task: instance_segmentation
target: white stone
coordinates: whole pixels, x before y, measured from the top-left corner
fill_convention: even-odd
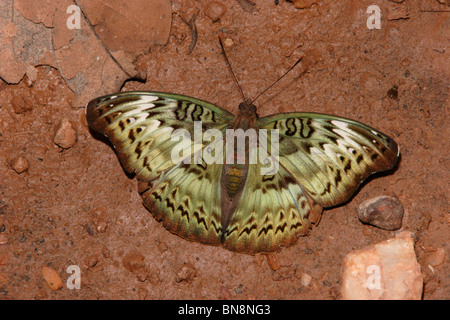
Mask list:
[[[423,279],[420,267],[416,259],[414,248],[414,243],[409,232],[400,232],[394,239],[390,239],[361,250],[359,250],[349,253],[344,260],[344,266],[342,290],[342,298],[346,300],[418,300],[422,298],[423,283]]]

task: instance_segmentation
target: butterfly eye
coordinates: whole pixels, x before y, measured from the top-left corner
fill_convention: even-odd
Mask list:
[[[264,163],[266,165],[270,163],[269,159],[267,158],[265,158]]]
[[[207,150],[208,153],[212,153],[212,148],[210,147],[208,147]]]

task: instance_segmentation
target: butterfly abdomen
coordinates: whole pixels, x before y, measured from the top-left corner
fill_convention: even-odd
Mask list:
[[[244,165],[234,164],[236,165],[230,165],[226,166],[225,171],[225,184],[227,192],[230,197],[234,196],[240,191],[244,184],[246,179],[246,169]]]

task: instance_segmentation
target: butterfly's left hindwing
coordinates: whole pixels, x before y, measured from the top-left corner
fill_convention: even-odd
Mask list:
[[[170,231],[188,240],[195,241],[205,244],[214,245],[220,245],[222,232],[221,219],[220,192],[221,171],[222,166],[218,164],[182,164],[171,170],[159,180],[148,182],[139,182],[139,192],[143,198],[144,204],[163,225]]]
[[[308,234],[312,223],[318,222],[322,212],[322,207],[318,206],[303,190],[291,174],[281,167],[273,174],[261,174],[261,164],[250,164],[248,176],[241,198],[228,226],[224,233],[224,247],[233,251],[250,253],[271,252],[279,250],[281,246],[289,246],[295,243],[299,235],[304,235]]]

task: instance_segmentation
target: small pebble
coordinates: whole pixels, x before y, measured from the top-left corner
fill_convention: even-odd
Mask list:
[[[104,258],[109,258],[110,256],[110,250],[106,247],[104,246],[102,249],[102,254]]]
[[[231,300],[232,298],[232,296],[230,292],[226,286],[221,286],[220,288],[219,295],[219,299],[222,300]]]
[[[55,144],[56,144],[62,148],[67,149],[73,146],[77,140],[77,135],[72,125],[68,119],[63,119],[61,122],[59,129],[57,130],[53,140]]]
[[[162,282],[161,281],[157,273],[156,275],[154,272],[150,273],[148,272],[147,280],[149,280],[149,282],[153,285],[157,285]]]
[[[446,257],[446,253],[444,248],[438,248],[434,250],[426,253],[424,259],[425,264],[430,265],[433,267],[436,267],[443,264],[445,261]]]
[[[409,19],[409,14],[406,8],[402,7],[403,8],[393,8],[390,10],[388,12],[386,16],[387,20],[392,21],[390,20]]]
[[[389,98],[396,100],[398,99],[398,88],[395,84],[392,88],[387,91],[387,94]]]
[[[264,254],[259,253],[254,256],[256,264],[260,267],[263,265],[265,258],[264,259]]]
[[[32,106],[31,103],[28,98],[26,98],[21,95],[17,95],[12,98],[11,103],[13,109],[16,114],[20,114],[25,112],[28,111],[32,110]]]
[[[0,235],[0,245],[3,245],[8,243],[8,240],[6,236],[4,235]]]
[[[280,263],[277,255],[272,253],[271,254],[267,254],[266,257],[269,267],[274,271],[278,270],[280,267]]]
[[[210,18],[212,22],[216,22],[224,15],[227,10],[226,6],[223,4],[219,2],[215,1],[210,1],[206,6],[205,11],[205,15]]]
[[[13,159],[11,163],[11,168],[15,170],[16,172],[20,174],[29,170],[29,165],[28,160],[22,157],[18,157],[14,159]]]
[[[49,267],[43,267],[41,271],[42,275],[49,286],[51,290],[55,291],[59,289],[63,286],[63,282],[61,278],[58,274],[53,268]]]
[[[177,273],[175,280],[178,283],[184,281],[189,283],[192,282],[197,273],[195,268],[192,265],[185,263],[183,265]]]
[[[370,236],[372,235],[374,231],[373,232],[373,228],[369,227],[371,226],[366,225],[362,227],[364,228],[363,229],[362,234],[365,236]]]
[[[161,254],[162,253],[163,253],[168,250],[168,246],[163,242],[162,243],[159,239],[155,239],[155,240],[157,247]]]
[[[305,273],[303,273],[301,277],[300,282],[303,286],[308,287],[312,279],[312,275],[311,277],[309,274]]]
[[[95,267],[98,263],[99,262],[99,258],[98,254],[93,254],[85,258],[84,262],[87,268],[91,268]]]
[[[138,252],[132,251],[127,254],[123,257],[122,262],[125,268],[129,271],[133,273],[137,273],[138,274],[143,272],[145,268],[144,256]]]
[[[224,44],[226,47],[230,47],[233,46],[234,42],[231,38],[227,38],[226,40],[225,38]]]
[[[145,300],[147,298],[148,294],[148,290],[144,288],[139,288],[137,292],[139,300]]]
[[[106,231],[108,224],[106,214],[104,210],[102,209],[95,209],[90,213],[91,217],[91,221],[94,225],[95,229],[98,233],[103,233]]]
[[[358,207],[358,217],[361,222],[380,228],[380,229],[392,231],[400,229],[402,225],[402,220],[404,212],[401,202],[396,198],[388,196],[380,196],[375,198],[365,201]]]

